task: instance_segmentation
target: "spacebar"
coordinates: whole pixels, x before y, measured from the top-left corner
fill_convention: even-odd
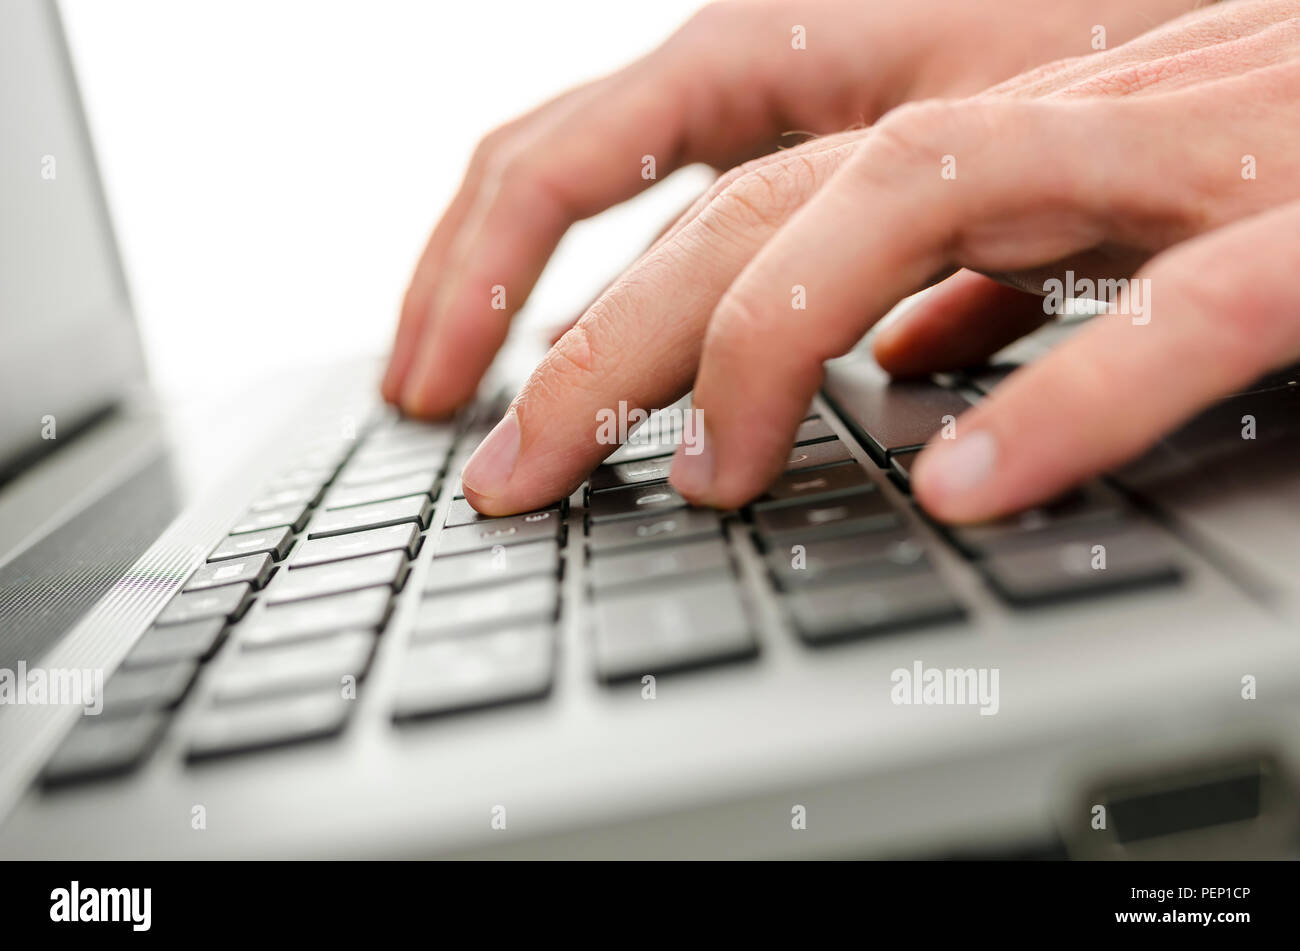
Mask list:
[[[923,445],[950,421],[970,407],[970,403],[959,394],[925,379],[893,381],[867,353],[842,358],[827,365],[824,393],[863,442],[877,464],[886,465],[890,453]]]

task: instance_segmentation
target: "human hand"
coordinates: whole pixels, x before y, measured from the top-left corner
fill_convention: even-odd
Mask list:
[[[967,0],[915,0],[906,4],[837,0],[753,0],[707,6],[653,53],[621,71],[577,89],[494,131],[479,145],[459,190],[429,239],[405,298],[392,356],[382,385],[383,396],[414,416],[444,416],[469,399],[563,233],[574,222],[624,200],[680,166],[700,162],[722,169],[778,148],[789,129],[818,135],[873,121],[898,103],[921,97],[971,94],[1038,62],[1090,50],[1100,23],[1115,44],[1192,5],[1190,0],[1055,0],[1046,16],[1040,0],[1008,0],[974,5]],[[645,155],[654,159],[653,177],[645,177]]]
[[[597,413],[621,400],[638,407],[664,406],[692,386],[705,423],[704,452],[675,458],[671,482],[695,502],[730,508],[754,497],[776,475],[827,359],[846,352],[898,299],[965,267],[876,342],[876,356],[888,370],[916,372],[976,362],[1043,320],[1041,299],[1009,291],[974,271],[1042,290],[1044,277],[1134,278],[1148,286],[1146,319],[1101,318],[1047,358],[1013,375],[994,395],[958,420],[958,439],[929,448],[914,468],[913,487],[920,502],[941,519],[970,522],[1031,505],[1129,458],[1214,398],[1300,356],[1300,293],[1292,277],[1300,261],[1300,113],[1300,31],[1295,0],[1234,3],[1189,16],[1108,53],[1042,68],[974,98],[904,106],[868,130],[833,135],[743,166],[727,175],[559,341],[464,470],[465,496],[481,511],[496,515],[533,508],[569,493],[610,449],[595,437]],[[792,286],[806,287],[806,310],[791,311]]]

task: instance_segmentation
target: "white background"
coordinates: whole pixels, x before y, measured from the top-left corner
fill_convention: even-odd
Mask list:
[[[697,7],[697,0],[602,0],[419,2],[415,0],[63,0],[64,17],[154,379],[165,392],[259,385],[279,367],[313,365],[387,349],[407,279],[428,231],[457,184],[476,141],[493,127],[577,83],[617,68],[659,43]],[[580,309],[709,178],[694,168],[571,232],[524,316],[530,327],[550,325]]]

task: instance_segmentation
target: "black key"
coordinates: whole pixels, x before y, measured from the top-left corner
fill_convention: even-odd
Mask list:
[[[184,591],[202,590],[236,583],[247,582],[255,588],[261,588],[267,581],[274,567],[269,553],[264,552],[207,564],[198,568],[185,585]]]
[[[293,533],[286,527],[278,527],[259,532],[226,537],[208,557],[209,562],[245,556],[261,552],[268,552],[276,560],[282,559],[291,546]]]
[[[866,491],[831,499],[810,501],[786,506],[757,508],[754,512],[754,522],[757,529],[765,538],[775,536],[797,536],[796,540],[852,532],[876,531],[895,527],[899,522],[898,516],[884,495],[872,486]]]
[[[1154,530],[1145,527],[1113,528],[1098,523],[1078,527],[1031,547],[1017,547],[993,552],[980,563],[994,588],[1006,599],[1018,604],[1030,604],[1154,584],[1174,582],[1182,577],[1182,569],[1166,540]]]
[[[678,545],[633,549],[594,555],[590,567],[592,589],[602,591],[624,586],[644,585],[673,578],[688,576],[698,577],[730,570],[730,561],[725,547],[720,539],[708,538]]]
[[[333,687],[341,692],[347,684],[355,686],[367,673],[375,642],[375,633],[355,631],[341,633],[324,639],[241,653],[232,658],[232,662],[219,668],[211,681],[213,702],[219,704],[243,702],[275,695],[297,693]]]
[[[1282,384],[1222,399],[1208,407],[1178,430],[1164,438],[1163,443],[1195,460],[1199,460],[1251,451],[1263,444],[1300,435],[1300,384]],[[1244,433],[1252,433],[1252,438],[1244,438]]]
[[[668,456],[612,465],[602,465],[593,472],[590,478],[590,486],[592,493],[626,486],[664,482],[669,478],[673,456]]]
[[[235,619],[245,610],[251,598],[251,587],[247,582],[208,590],[183,593],[175,596],[163,610],[155,621],[156,626],[184,623],[209,618],[220,618]]]
[[[435,641],[414,645],[403,658],[393,714],[396,719],[419,717],[542,697],[549,692],[554,676],[554,634],[550,625],[534,625]]]
[[[814,592],[789,594],[786,601],[795,629],[806,642],[816,644],[875,634],[894,629],[957,620],[964,616],[964,610],[946,589],[937,574],[918,572],[896,577],[834,587],[819,587]]]
[[[486,524],[496,521],[496,517],[482,515],[474,509],[464,498],[452,502],[448,509],[444,523],[444,527],[452,527],[473,524]],[[516,517],[522,517],[526,519],[530,516],[553,512],[558,516],[559,512],[558,506],[552,506],[526,513]]]
[[[647,516],[641,518],[594,524],[590,527],[587,545],[593,553],[651,544],[676,542],[694,538],[720,535],[722,530],[719,514],[711,509],[678,509],[668,514]]]
[[[493,548],[454,556],[435,558],[431,565],[425,589],[429,593],[453,592],[482,585],[518,580],[537,575],[556,577],[559,569],[558,544],[551,539],[538,542]]]
[[[234,705],[212,707],[204,711],[193,723],[187,746],[187,757],[192,760],[258,750],[331,737],[341,732],[356,701],[344,698],[342,689],[329,688],[313,692],[265,699]]]
[[[890,455],[890,475],[892,480],[905,491],[911,492],[910,480],[912,469],[916,459],[920,456],[920,450],[912,451],[897,452]]]
[[[303,600],[374,587],[385,586],[395,591],[400,589],[405,580],[409,567],[405,551],[390,551],[384,553],[282,572],[266,592],[265,601],[271,605]]]
[[[166,715],[153,713],[124,719],[105,720],[98,717],[82,717],[63,741],[43,771],[43,783],[53,786],[84,780],[124,774],[138,767],[154,749],[166,725]]]
[[[682,440],[680,420],[672,420],[661,417],[655,417],[635,430],[626,441],[611,453],[605,460],[606,464],[612,465],[665,456],[672,457]]]
[[[972,557],[989,551],[1026,544],[1037,544],[1053,531],[1093,522],[1118,523],[1127,512],[1117,494],[1098,482],[1073,491],[1052,502],[991,523],[949,528],[948,532],[955,543]]]
[[[879,465],[886,465],[888,453],[921,446],[942,429],[949,419],[958,417],[971,406],[960,394],[925,380],[892,380],[868,355],[858,359],[834,362],[828,365],[825,392]]]
[[[561,534],[562,522],[558,510],[552,510],[489,520],[479,523],[443,529],[437,536],[437,557],[490,548],[548,539],[557,539]]]
[[[801,423],[796,432],[794,445],[798,446],[820,442],[837,438],[836,434],[826,421],[817,416]]]
[[[349,467],[366,468],[404,462],[413,458],[422,460],[429,467],[440,468],[451,446],[453,440],[450,436],[434,440],[397,440],[368,442],[350,460]]]
[[[850,462],[853,458],[848,448],[843,442],[837,439],[793,448],[786,461],[785,471],[789,472],[810,469]]]
[[[968,369],[963,374],[964,378],[973,388],[986,395],[1003,382],[1011,373],[1020,368],[1020,363],[996,363]]]
[[[413,558],[420,540],[418,524],[408,522],[397,525],[324,538],[307,540],[298,547],[289,565],[291,570],[389,551],[400,551]]]
[[[314,493],[319,492],[324,485],[334,475],[334,466],[325,467],[300,466],[286,471],[266,485],[267,492],[273,492],[293,488],[308,488]]]
[[[346,630],[379,630],[387,618],[392,592],[386,588],[371,588],[364,590],[314,599],[296,603],[270,606],[259,613],[255,612],[242,627],[240,637],[241,646],[249,649],[285,643]]]
[[[685,586],[651,593],[599,597],[596,604],[594,629],[597,671],[602,680],[611,681],[749,657],[756,653],[756,641],[734,585],[730,580]]]
[[[638,517],[648,513],[658,513],[686,507],[688,502],[668,485],[643,485],[610,490],[592,495],[588,502],[588,515],[593,525],[617,519]]]
[[[292,505],[314,505],[321,493],[320,485],[310,484],[305,486],[297,486],[268,491],[250,506],[250,510],[254,512],[262,512]]]
[[[423,493],[431,497],[436,496],[437,476],[428,469],[384,481],[355,486],[339,486],[330,490],[325,496],[323,507],[328,510],[346,508],[371,503],[391,500]]]
[[[558,606],[558,582],[552,577],[535,577],[498,586],[489,590],[427,596],[419,605],[411,632],[412,640],[427,640],[479,629],[494,627],[498,628],[533,622],[548,622],[554,619]]]
[[[366,441],[366,447],[401,445],[414,443],[429,446],[448,446],[455,440],[456,428],[452,423],[433,423],[410,419],[395,419],[391,422],[376,428]]]
[[[871,489],[872,484],[858,463],[849,463],[807,471],[788,472],[777,479],[770,487],[762,499],[754,505],[755,509],[770,508],[804,501],[810,499],[823,499],[852,494]]]
[[[194,680],[198,667],[195,661],[178,661],[168,665],[133,669],[125,669],[115,672],[104,688],[104,703],[103,716],[129,716],[144,712],[171,709],[178,705],[185,696]]]
[[[297,503],[261,511],[249,511],[230,530],[230,535],[236,535],[254,532],[260,532],[270,528],[285,526],[294,532],[300,531],[308,516],[310,509],[306,504]]]
[[[318,513],[306,530],[310,539],[410,522],[416,523],[422,528],[427,527],[433,504],[427,495],[416,495],[388,501],[374,503]]]
[[[220,644],[225,628],[225,621],[222,617],[150,629],[137,642],[122,664],[124,669],[147,667],[181,661],[196,661],[205,660],[213,655]]]
[[[337,486],[354,487],[387,481],[415,473],[432,473],[435,478],[440,471],[444,460],[442,454],[422,453],[387,462],[364,466],[351,463],[342,470],[335,481]]]
[[[921,542],[904,531],[872,533],[773,546],[765,558],[777,583],[784,591],[821,584],[859,581],[929,569],[929,562]]]

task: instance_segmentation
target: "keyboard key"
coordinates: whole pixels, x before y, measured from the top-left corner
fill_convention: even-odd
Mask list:
[[[875,531],[896,527],[899,523],[899,517],[883,494],[870,485],[867,490],[850,495],[777,507],[759,507],[753,513],[755,527],[764,538],[775,536],[795,536],[807,538],[851,532]]]
[[[444,527],[451,527],[474,524],[484,524],[496,521],[495,517],[482,515],[474,509],[464,498],[452,502],[448,509],[444,523]],[[558,506],[552,506],[547,508],[524,513],[519,516],[511,516],[527,519],[532,516],[553,512],[558,516],[559,512]]]
[[[593,494],[588,502],[588,514],[592,524],[624,518],[638,517],[648,513],[664,512],[687,507],[687,501],[668,485],[643,485],[610,490]]]
[[[427,495],[416,495],[388,501],[374,503],[318,513],[306,530],[310,539],[410,522],[416,523],[422,528],[427,527],[432,508],[432,502]]]
[[[916,459],[921,455],[920,450],[897,452],[890,455],[890,475],[895,484],[905,491],[910,492],[911,488],[910,482],[912,469]]]
[[[899,628],[957,620],[964,616],[964,610],[946,589],[938,575],[926,572],[917,572],[898,577],[873,580],[868,584],[854,583],[833,587],[821,587],[812,592],[791,594],[785,599],[793,624],[800,637],[810,644],[819,644],[855,637],[871,635]]]
[[[1118,494],[1098,483],[1093,483],[1052,502],[991,523],[948,528],[948,532],[954,543],[969,555],[976,556],[992,550],[1027,544],[1038,544],[1049,532],[1095,522],[1119,523],[1126,511]]]
[[[687,576],[699,576],[730,571],[730,560],[721,539],[707,538],[679,545],[625,550],[593,556],[590,568],[592,589],[603,591],[618,587],[640,585]]]
[[[539,542],[501,547],[452,556],[435,558],[431,565],[425,589],[429,593],[454,592],[482,585],[517,580],[536,575],[555,577],[559,570],[559,552],[557,543],[551,539]]]
[[[424,467],[440,468],[451,446],[452,438],[444,437],[436,440],[430,439],[377,441],[367,443],[352,458],[350,465],[356,468],[366,468],[400,463],[412,459],[418,459]]]
[[[411,635],[413,640],[427,640],[484,628],[509,626],[535,622],[548,622],[554,619],[558,608],[558,581],[549,577],[535,577],[501,585],[485,591],[479,590],[462,593],[427,596],[418,607]]]
[[[309,693],[271,698],[234,705],[211,707],[194,721],[187,745],[187,757],[192,760],[258,750],[331,737],[341,732],[356,701],[344,698],[342,689],[330,688]]]
[[[78,781],[124,774],[138,767],[153,752],[166,724],[166,715],[154,713],[123,719],[104,720],[99,717],[82,717],[59,746],[44,770],[43,781],[49,787]]]
[[[314,505],[321,493],[321,488],[315,484],[303,486],[298,486],[269,491],[251,505],[250,510],[254,512],[263,512],[291,505]]]
[[[255,588],[261,588],[267,581],[274,567],[269,553],[264,552],[207,564],[198,568],[190,578],[185,586],[184,591],[202,590],[236,583],[247,582]]]
[[[155,621],[155,626],[177,624],[209,618],[225,618],[233,620],[243,613],[251,598],[251,587],[247,582],[208,590],[184,593],[175,596],[163,610]]]
[[[285,526],[294,532],[300,531],[306,520],[310,510],[306,504],[297,503],[261,511],[249,511],[230,531],[231,535],[259,532],[271,528]]]
[[[272,492],[295,488],[309,488],[313,494],[318,493],[334,474],[334,466],[325,467],[299,466],[284,472],[279,476],[269,482],[266,487],[268,492]]]
[[[849,463],[807,471],[787,472],[776,480],[769,488],[761,500],[754,505],[755,509],[770,508],[804,501],[811,498],[824,499],[868,490],[874,487],[858,463]]]
[[[587,543],[589,550],[594,553],[650,544],[675,542],[695,538],[721,535],[721,518],[715,510],[690,508],[677,510],[669,514],[648,516],[637,519],[594,524],[590,528]]]
[[[871,533],[773,546],[765,557],[778,587],[786,591],[820,584],[858,582],[930,568],[923,544],[903,531]]]
[[[221,642],[225,628],[225,621],[222,617],[150,629],[137,642],[123,662],[123,669],[140,668],[180,661],[196,661],[205,660],[214,654]]]
[[[1037,545],[996,550],[979,563],[994,587],[1005,599],[1018,604],[1029,604],[1145,585],[1174,582],[1181,578],[1182,570],[1165,538],[1149,527],[1112,528],[1099,524],[1074,527],[1069,533],[1045,538]]]
[[[419,524],[408,522],[398,525],[305,541],[296,550],[289,566],[291,570],[389,551],[402,551],[409,557],[414,557],[420,541]]]
[[[887,455],[892,452],[921,446],[942,429],[948,417],[957,418],[971,406],[963,396],[927,380],[892,380],[868,355],[857,359],[834,361],[827,366],[825,392],[876,462],[883,466],[887,464]]]
[[[606,464],[614,465],[646,459],[673,455],[682,440],[682,417],[670,414],[654,413],[647,421],[632,432],[626,441],[611,453],[605,460]],[[677,409],[686,409],[678,405]]]
[[[757,648],[752,631],[734,584],[730,580],[690,585],[647,593],[600,597],[595,604],[595,642],[597,673],[605,682],[753,656]]]
[[[293,533],[286,527],[278,527],[259,532],[226,537],[208,557],[209,562],[239,557],[267,551],[277,561],[283,558],[291,546]]]
[[[349,487],[339,486],[332,489],[325,495],[323,507],[328,510],[339,509],[376,502],[387,501],[423,493],[433,498],[437,489],[437,476],[430,470],[423,470],[384,481]]]
[[[352,462],[342,470],[336,480],[336,486],[353,487],[387,481],[416,473],[432,473],[435,479],[441,471],[444,460],[441,453],[421,453],[386,462],[363,466]]]
[[[819,443],[794,447],[787,459],[785,468],[786,472],[810,469],[850,462],[853,458],[848,448],[842,441],[836,439]]]
[[[488,520],[474,524],[445,528],[437,535],[436,557],[489,548],[499,545],[504,546],[561,537],[562,520],[557,509]]]
[[[836,434],[827,422],[819,417],[814,417],[801,423],[796,432],[794,446],[800,446],[838,438]]]
[[[593,492],[597,492],[625,486],[658,483],[668,479],[671,470],[672,456],[668,456],[612,465],[602,465],[593,472],[590,478],[590,487]]]
[[[554,676],[554,633],[549,625],[535,625],[434,641],[413,646],[403,658],[393,714],[396,720],[426,716],[542,697],[549,692]]]
[[[379,586],[385,586],[395,591],[401,588],[409,569],[406,553],[400,550],[282,572],[269,587],[265,596],[267,603],[271,605],[303,600]]]
[[[241,648],[250,649],[284,643],[347,630],[379,630],[387,618],[392,594],[388,588],[371,588],[363,590],[288,604],[270,606],[250,617],[240,629]]]
[[[114,673],[105,686],[103,716],[128,716],[149,711],[172,709],[181,702],[194,680],[198,667],[194,661],[177,661],[170,665],[120,670]]]
[[[212,683],[213,702],[219,704],[235,703],[281,694],[295,693],[333,687],[341,691],[348,676],[355,686],[368,670],[375,643],[375,633],[353,630],[322,639],[241,653],[216,671]]]

